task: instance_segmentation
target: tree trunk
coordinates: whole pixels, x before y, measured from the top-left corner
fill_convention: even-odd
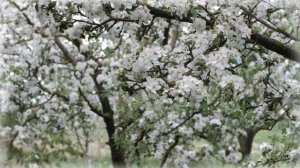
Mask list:
[[[114,121],[112,117],[106,117],[105,116],[104,121],[106,125],[106,130],[108,134],[109,139],[108,144],[110,146],[112,162],[114,168],[122,168],[126,167],[125,159],[124,154],[124,152],[122,148],[118,145],[114,139],[115,128]]]
[[[253,129],[250,129],[246,130],[247,135],[240,135],[238,138],[240,147],[240,151],[242,154],[242,160],[243,160],[249,157],[251,153],[253,140],[255,136],[258,131]]]
[[[106,129],[108,136],[109,139],[107,144],[108,144],[110,148],[111,154],[112,163],[114,168],[122,168],[126,167],[125,156],[125,152],[123,148],[119,145],[117,143],[114,138],[115,136],[115,128],[114,117],[114,112],[111,106],[108,98],[105,94],[105,91],[101,84],[98,84],[97,86],[97,90],[99,94],[100,101],[102,106],[102,116],[101,116],[104,120],[106,127]],[[96,77],[99,72],[93,77],[95,83],[97,83]]]

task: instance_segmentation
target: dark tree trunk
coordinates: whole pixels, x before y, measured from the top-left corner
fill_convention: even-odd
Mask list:
[[[242,154],[242,160],[243,160],[249,157],[251,153],[252,148],[253,140],[255,136],[258,131],[253,129],[249,129],[247,130],[246,131],[247,135],[240,135],[238,138],[240,147],[240,151]]]
[[[101,95],[100,99],[102,107],[104,114],[103,118],[106,125],[106,130],[108,134],[109,139],[108,144],[110,146],[112,162],[114,168],[122,168],[126,167],[126,164],[124,154],[125,153],[123,148],[119,145],[117,143],[114,138],[115,134],[115,128],[114,117],[113,119],[114,112],[111,107],[108,98],[105,96]]]
[[[122,148],[118,145],[114,139],[115,128],[114,121],[112,117],[106,117],[105,116],[104,121],[106,125],[106,130],[108,134],[109,139],[108,144],[110,146],[112,162],[114,168],[122,168],[126,167],[125,159],[124,156],[124,152]]]

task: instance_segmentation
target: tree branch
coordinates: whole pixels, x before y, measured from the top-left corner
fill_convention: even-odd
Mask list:
[[[284,57],[289,59],[300,63],[300,51],[298,51],[291,47],[275,39],[259,34],[255,33],[251,34],[251,39],[252,40],[247,42],[254,43],[255,43],[264,47],[269,50],[273,51],[283,56]],[[150,11],[150,13],[156,17],[158,17],[177,20],[182,22],[186,22],[193,23],[193,19],[190,17],[185,17],[181,18],[178,16],[170,12],[162,10],[140,2],[139,4],[142,5],[146,6]],[[299,38],[295,37],[281,29],[270,24],[266,21],[256,17],[256,15],[254,14],[246,8],[242,6],[239,7],[247,14],[250,15],[255,18],[262,24],[274,31],[280,33],[289,38],[297,41],[300,40]]]
[[[160,164],[160,168],[164,167],[164,165],[168,158],[171,153],[171,152],[178,143],[179,141],[180,136],[179,138],[178,134],[175,138],[174,144],[173,142],[166,151],[162,159]]]
[[[254,33],[252,35],[251,33],[251,38],[250,42],[249,40],[245,42],[251,43],[255,43],[260,45],[266,48],[267,49],[277,53],[289,59],[300,63],[300,51],[298,51],[292,47],[281,42],[277,40],[266,36],[261,34]]]
[[[70,52],[68,50],[62,43],[59,38],[60,37],[54,37],[54,40],[56,44],[60,49],[63,53],[64,55],[68,60],[69,61],[71,62],[74,67],[76,67],[77,62]]]
[[[247,14],[254,18],[259,22],[270,29],[274,31],[282,34],[287,37],[296,41],[300,41],[300,38],[292,36],[292,35],[281,29],[276,26],[273,26],[272,24],[265,20],[258,17],[256,16],[258,15],[256,15],[250,11],[245,7],[244,6],[240,6],[241,9]]]
[[[150,10],[150,14],[151,14],[156,17],[166,18],[171,19],[177,20],[183,22],[193,23],[193,19],[190,17],[180,17],[175,14],[171,12],[165,11],[158,8],[156,8],[146,4],[138,3],[139,4],[145,6]]]

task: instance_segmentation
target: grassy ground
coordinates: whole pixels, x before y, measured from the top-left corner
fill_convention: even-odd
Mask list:
[[[90,166],[86,166],[88,165],[84,159],[80,159],[78,160],[74,159],[66,161],[53,162],[51,165],[45,165],[41,167],[46,168],[112,168],[111,163],[109,155],[102,155],[102,157],[101,158],[97,160],[95,159],[90,162]],[[257,158],[260,157],[259,148],[259,144],[266,142],[270,143],[271,136],[275,134],[279,134],[280,133],[278,128],[276,128],[272,131],[262,131],[258,133],[255,137],[251,157]],[[242,166],[231,165],[233,164],[227,164],[223,165],[222,163],[215,161],[212,160],[208,161],[204,161],[200,163],[193,165],[197,168],[237,168]],[[25,166],[19,165],[14,162],[10,163],[5,160],[5,151],[1,150],[1,149],[5,149],[4,148],[0,146],[0,164],[0,168],[25,168]],[[142,165],[136,166],[138,165],[133,165],[130,167],[135,168],[141,168],[139,167],[146,168],[159,167],[159,163],[153,159],[149,159],[144,161]],[[298,167],[283,163],[281,163],[273,167],[278,168],[300,168],[300,163]]]

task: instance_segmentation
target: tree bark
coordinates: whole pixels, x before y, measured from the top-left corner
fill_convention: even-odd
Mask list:
[[[108,134],[109,139],[108,144],[110,146],[112,162],[114,168],[122,168],[126,167],[125,159],[124,154],[124,152],[122,148],[118,145],[114,139],[115,129],[114,121],[112,117],[106,117],[105,116],[104,121],[106,125],[106,130]]]
[[[250,129],[246,130],[246,135],[239,135],[238,139],[239,141],[240,149],[241,154],[242,152],[242,160],[243,160],[249,157],[251,153],[252,148],[253,140],[255,136],[258,131],[253,129]]]
[[[110,147],[112,162],[114,168],[122,168],[126,167],[125,157],[124,153],[125,153],[123,148],[116,142],[114,138],[116,129],[113,116],[114,115],[114,111],[112,109],[110,105],[109,98],[104,95],[103,90],[104,90],[101,85],[97,87],[100,87],[100,100],[102,107],[104,115],[103,118],[106,125],[106,130],[108,134],[109,139],[108,144]]]
[[[251,34],[251,40],[254,40],[251,42],[262,46],[269,50],[270,50],[279,54],[291,60],[298,62],[300,62],[300,51],[298,51],[290,46],[287,45],[277,40],[266,36],[261,34],[260,34],[255,33]]]

